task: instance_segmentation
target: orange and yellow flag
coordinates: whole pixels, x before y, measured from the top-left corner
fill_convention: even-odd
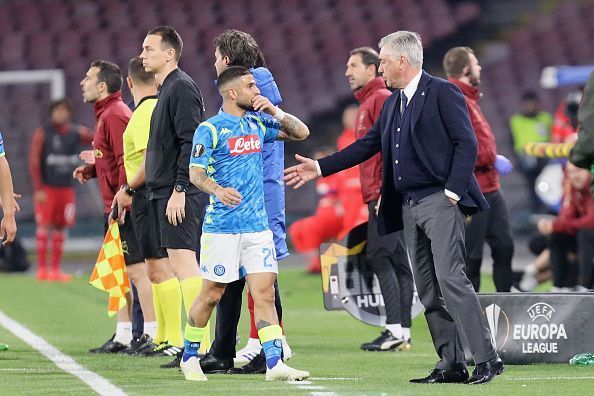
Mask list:
[[[89,283],[99,289],[109,293],[108,314],[110,317],[116,314],[118,310],[122,309],[126,303],[126,294],[130,289],[130,282],[126,270],[118,224],[114,220],[110,218],[109,228],[105,236],[104,241],[91,276]]]

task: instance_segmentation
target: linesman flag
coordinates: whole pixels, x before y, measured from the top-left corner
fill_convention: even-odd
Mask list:
[[[118,224],[110,215],[109,227],[107,232],[93,271],[89,283],[99,289],[109,293],[108,314],[111,317],[126,305],[126,294],[130,289],[130,282],[127,274]]]

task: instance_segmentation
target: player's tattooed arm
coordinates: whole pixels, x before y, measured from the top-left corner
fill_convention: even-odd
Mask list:
[[[279,135],[277,136],[277,140],[296,141],[306,139],[310,134],[308,127],[300,120],[296,117],[283,111],[279,108],[273,105],[268,98],[258,95],[252,99],[252,104],[255,111],[260,111],[269,114],[279,121],[281,128]]]
[[[309,135],[309,130],[307,126],[298,118],[288,113],[284,113],[284,116],[280,122],[281,126],[281,131],[277,138],[278,140],[293,141],[297,141],[306,139]]]
[[[199,189],[211,195],[215,195],[219,200],[222,203],[228,206],[233,207],[241,203],[242,196],[238,191],[229,187],[223,187],[210,178],[208,176],[204,168],[192,166],[189,173],[191,183],[195,185]]]

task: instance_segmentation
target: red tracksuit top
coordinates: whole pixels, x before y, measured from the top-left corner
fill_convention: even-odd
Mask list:
[[[119,188],[127,182],[123,159],[123,134],[132,114],[131,110],[122,100],[121,91],[117,91],[104,99],[95,103],[96,124],[93,144],[95,152],[95,164],[87,166],[86,172],[90,175],[97,177],[105,208],[105,213],[110,213],[113,199]]]
[[[362,138],[372,127],[379,116],[385,100],[392,94],[386,87],[384,80],[380,77],[376,77],[354,93],[355,97],[358,101],[360,105],[356,116],[355,133],[356,139]],[[361,188],[363,196],[363,201],[366,203],[379,198],[381,189],[382,169],[382,158],[380,152],[359,165],[360,171]]]
[[[500,190],[499,175],[494,166],[496,158],[497,152],[496,140],[491,128],[482,112],[478,102],[480,95],[478,88],[472,86],[453,78],[447,79],[460,88],[464,95],[468,111],[471,121],[478,143],[478,154],[475,166],[474,174],[479,184],[482,193],[489,193]]]

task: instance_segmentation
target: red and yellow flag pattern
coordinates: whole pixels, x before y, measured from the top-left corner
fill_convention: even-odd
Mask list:
[[[130,282],[127,274],[118,224],[111,218],[109,228],[105,236],[104,241],[91,276],[89,283],[99,289],[109,293],[108,314],[110,317],[114,315],[126,305],[126,294],[130,289]]]

